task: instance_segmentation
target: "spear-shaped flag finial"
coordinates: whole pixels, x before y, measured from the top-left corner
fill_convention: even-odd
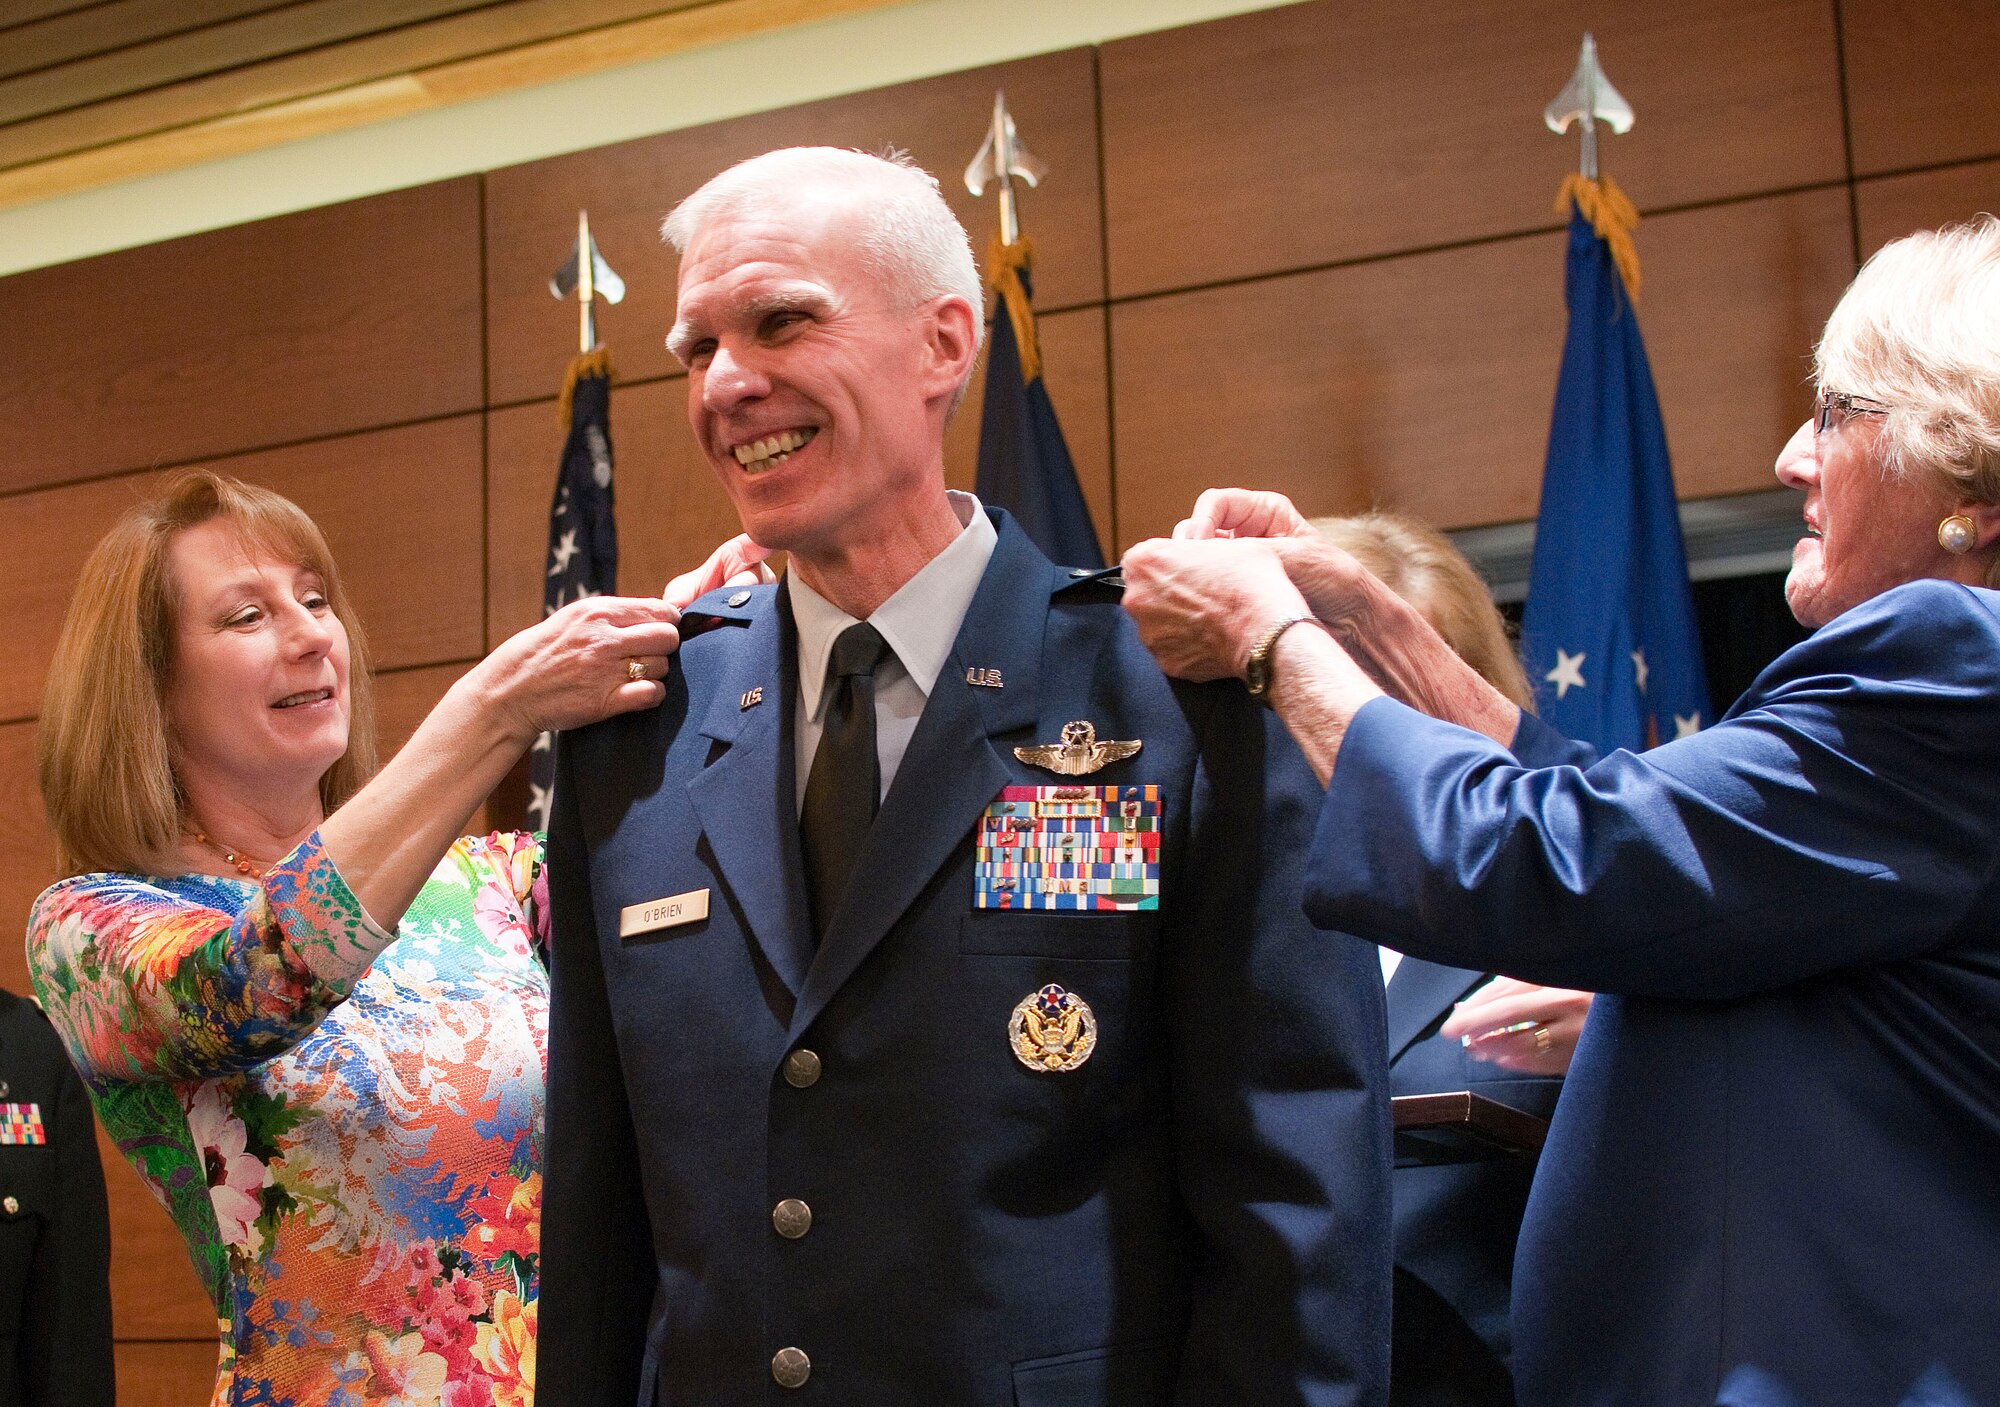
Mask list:
[[[1019,227],[1011,181],[1017,177],[1033,187],[1039,184],[1048,168],[1019,141],[1014,121],[1005,104],[1004,92],[996,91],[993,115],[984,141],[965,173],[966,186],[974,197],[982,197],[989,182],[997,185],[1002,241],[1011,245],[1019,239]]]
[[[1566,132],[1574,121],[1582,124],[1580,170],[1585,179],[1595,181],[1598,177],[1596,123],[1605,122],[1616,135],[1628,132],[1635,122],[1632,107],[1605,77],[1599,65],[1593,35],[1585,33],[1577,67],[1559,94],[1544,110],[1544,119],[1549,129],[1559,134]]]
[[[580,308],[579,352],[588,353],[597,345],[594,308],[595,299],[599,294],[612,305],[622,301],[626,291],[623,281],[602,257],[591,235],[586,211],[579,211],[576,245],[566,260],[550,279],[550,290],[559,299],[576,298]]]

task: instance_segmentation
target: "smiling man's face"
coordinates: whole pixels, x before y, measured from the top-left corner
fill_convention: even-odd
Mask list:
[[[772,200],[752,213],[717,217],[692,240],[681,263],[678,320],[668,343],[689,369],[689,418],[696,437],[751,536],[764,546],[811,558],[842,554],[847,544],[867,540],[870,519],[937,472],[940,438],[933,358],[927,354],[933,310],[896,307],[861,253],[852,203],[809,196]]]

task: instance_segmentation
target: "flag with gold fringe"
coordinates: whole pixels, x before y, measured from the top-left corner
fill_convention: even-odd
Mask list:
[[[551,506],[543,608],[544,617],[577,599],[616,592],[617,551],[609,413],[609,397],[612,369],[607,348],[599,347],[574,359],[567,370],[559,410],[567,430]],[[531,751],[528,825],[546,831],[551,814],[554,759],[552,735],[542,734]]]
[[[1009,245],[996,237],[989,252],[987,280],[997,293],[987,352],[987,367],[975,490],[983,502],[1007,509],[1048,557],[1063,565],[1102,568],[1105,564],[1092,520],[1043,379],[1032,301],[1032,244],[1024,237]]]
[[[1708,720],[1709,699],[1664,428],[1636,313],[1640,268],[1631,235],[1639,216],[1609,177],[1594,181],[1572,173],[1564,183],[1556,209],[1569,215],[1566,290],[1568,329],[1553,413],[1523,627],[1523,650],[1543,718],[1562,733],[1605,750],[1643,748],[1694,732]]]

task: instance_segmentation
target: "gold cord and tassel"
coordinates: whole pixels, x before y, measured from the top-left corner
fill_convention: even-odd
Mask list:
[[[1024,383],[1031,382],[1042,374],[1034,314],[1020,272],[1032,269],[1033,243],[1026,235],[1009,245],[996,233],[989,247],[987,282],[1006,307],[1013,327]]]
[[[614,374],[607,346],[599,346],[591,351],[577,356],[570,362],[564,378],[559,400],[559,417],[565,432],[570,428],[571,422],[573,393],[578,380],[585,376],[598,376],[609,382]]]
[[[1639,260],[1631,234],[1639,221],[1638,211],[1608,175],[1592,181],[1573,171],[1563,181],[1555,205],[1557,214],[1567,217],[1573,205],[1608,247],[1629,297],[1635,305],[1639,299],[1641,281]]]

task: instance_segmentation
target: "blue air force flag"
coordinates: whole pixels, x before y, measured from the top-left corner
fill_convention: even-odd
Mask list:
[[[609,415],[610,364],[607,350],[602,347],[573,359],[566,377],[562,402],[568,433],[561,455],[551,510],[543,609],[544,617],[583,597],[616,593],[617,553]],[[546,830],[551,816],[554,769],[553,737],[545,733],[538,738],[531,751],[528,823],[531,829]]]
[[[1024,238],[1006,246],[996,238],[989,254],[988,280],[997,293],[989,346],[975,489],[982,502],[1005,508],[1052,561],[1065,565],[1101,568],[1106,565],[1064,438],[1042,379],[1030,281],[1031,243]]]
[[[1542,718],[1564,734],[1599,747],[1637,750],[1692,733],[1708,721],[1708,694],[1662,420],[1631,296],[1638,274],[1628,235],[1637,215],[1608,179],[1597,186],[1572,176],[1563,193],[1571,208],[1566,275],[1568,332],[1555,400],[1523,628],[1523,650]]]

